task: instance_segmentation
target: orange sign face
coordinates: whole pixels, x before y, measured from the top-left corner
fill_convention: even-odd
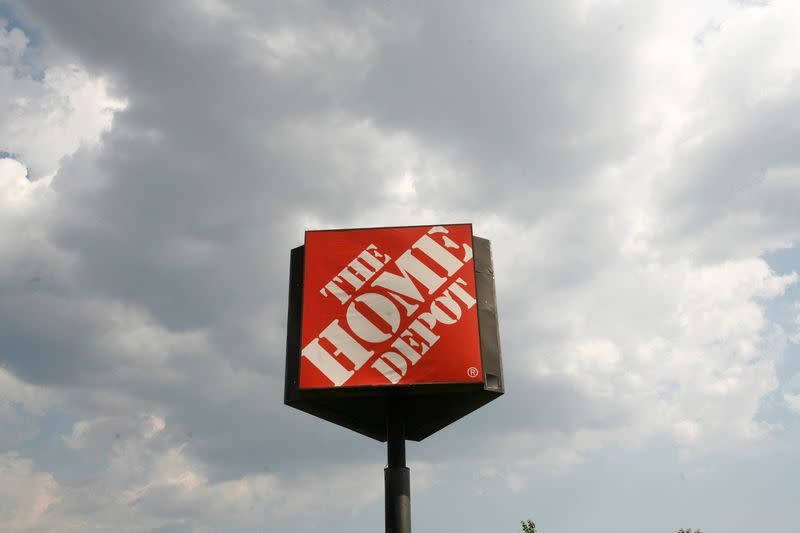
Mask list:
[[[439,383],[478,383],[483,382],[477,312],[471,224],[320,231],[306,231],[300,374],[300,389],[364,386],[386,386]]]

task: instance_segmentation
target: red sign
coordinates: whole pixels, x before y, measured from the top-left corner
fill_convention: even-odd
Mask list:
[[[471,224],[317,231],[306,231],[300,374],[300,389],[348,386],[385,386],[436,383],[470,383],[483,381],[480,349],[472,243]]]

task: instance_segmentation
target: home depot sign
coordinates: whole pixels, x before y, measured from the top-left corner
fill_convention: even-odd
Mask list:
[[[387,440],[387,420],[402,418],[406,439],[420,441],[505,393],[491,249],[489,240],[473,235],[470,224],[307,231],[304,245],[293,248],[290,254],[284,404],[375,439]]]
[[[483,379],[477,308],[472,228],[468,223],[455,225],[319,231],[306,232],[301,336],[300,389],[342,387],[447,383],[481,383]]]

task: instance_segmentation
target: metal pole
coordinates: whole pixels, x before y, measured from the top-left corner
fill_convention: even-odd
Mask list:
[[[386,533],[411,533],[410,496],[410,470],[406,466],[405,443],[405,429],[402,414],[398,409],[390,409],[387,419],[387,447],[388,465],[385,471],[385,517]]]

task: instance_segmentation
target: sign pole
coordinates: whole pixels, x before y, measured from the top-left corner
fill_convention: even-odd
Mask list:
[[[386,533],[411,533],[410,497],[410,470],[406,466],[405,441],[405,426],[401,410],[390,399],[390,404],[387,419],[387,447],[388,465],[385,471],[385,519]]]
[[[285,404],[387,444],[387,461],[384,473],[386,533],[411,533],[410,471],[406,464],[406,440],[419,442],[505,393],[490,242],[473,234],[471,223],[306,231],[304,244],[291,250],[284,400]]]

